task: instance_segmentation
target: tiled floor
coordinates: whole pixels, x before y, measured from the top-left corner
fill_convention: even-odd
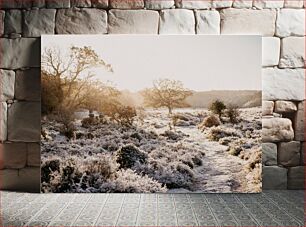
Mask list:
[[[267,191],[261,194],[32,194],[1,192],[1,205],[3,221],[5,226],[113,226],[195,226],[304,226],[304,195],[303,191]]]

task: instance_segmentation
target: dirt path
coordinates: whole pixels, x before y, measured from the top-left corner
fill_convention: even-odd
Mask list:
[[[236,192],[243,191],[242,172],[242,168],[245,162],[245,161],[235,156],[231,155],[227,152],[227,146],[221,145],[217,142],[213,142],[206,139],[201,131],[195,126],[193,127],[179,127],[178,129],[186,134],[190,136],[185,142],[190,142],[196,144],[197,148],[205,151],[205,156],[203,159],[203,165],[194,169],[197,175],[194,187],[193,187],[195,191],[200,192]]]

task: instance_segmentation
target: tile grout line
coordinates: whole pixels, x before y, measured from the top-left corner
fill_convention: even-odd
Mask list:
[[[110,194],[107,194],[107,196],[99,213],[93,225],[93,226],[97,226],[97,223],[102,214],[102,212],[110,196]]]
[[[125,193],[123,196],[123,197],[120,208],[118,214],[117,218],[116,219],[115,225],[113,226],[117,226],[117,224],[119,220],[121,213],[124,202],[126,195]]]
[[[197,215],[195,214],[193,206],[191,204],[190,195],[189,194],[187,195],[188,201],[190,206],[195,220],[196,220],[197,226],[199,226],[199,223]]]
[[[135,226],[136,226],[138,218],[140,207],[141,198],[141,194],[140,193],[139,199],[137,212],[135,220]]]
[[[84,209],[87,207],[88,202],[92,197],[94,195],[90,195],[90,196],[85,202],[85,204],[82,209],[81,208],[79,212],[76,216],[76,218],[73,218],[75,219],[71,222],[71,226],[73,226],[73,225],[79,217]]]
[[[228,203],[218,194],[217,196],[222,202],[223,200],[223,204],[224,203],[227,210],[231,215],[234,219],[237,225],[238,227],[240,223],[239,224],[240,220],[239,222],[238,220],[232,211],[228,206]]]
[[[209,203],[204,194],[202,194],[202,196],[206,202],[206,203],[208,206],[208,208],[212,214],[216,222],[217,226],[221,226],[220,225],[219,219],[217,219],[213,211],[212,212],[212,208],[211,208]]]

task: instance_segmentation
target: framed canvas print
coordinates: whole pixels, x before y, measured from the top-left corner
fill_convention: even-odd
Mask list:
[[[41,67],[42,91],[41,191],[48,192],[111,193],[115,192],[132,193],[227,193],[231,192],[252,193],[261,191],[261,72],[261,36],[253,36],[155,35],[47,35],[42,37]]]

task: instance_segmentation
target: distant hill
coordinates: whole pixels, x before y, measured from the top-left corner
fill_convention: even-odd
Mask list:
[[[262,100],[262,95],[261,91],[245,90],[236,91],[228,90],[223,90],[221,91],[213,91],[193,92],[193,95],[187,98],[187,102],[191,107],[196,108],[208,108],[211,103],[217,99],[221,100],[226,104],[231,104],[237,106],[241,108],[247,108],[252,107],[261,106]],[[132,92],[124,90],[121,95],[121,102],[126,105],[143,106],[143,99],[139,92]]]
[[[261,91],[254,91],[248,90],[234,91],[228,90],[226,91],[210,91],[198,92],[194,92],[193,95],[187,98],[187,102],[193,107],[202,108],[208,108],[211,103],[217,99],[221,100],[222,101],[226,104],[231,104],[237,106],[241,108],[247,108],[252,107],[261,106],[262,100],[262,95]]]

